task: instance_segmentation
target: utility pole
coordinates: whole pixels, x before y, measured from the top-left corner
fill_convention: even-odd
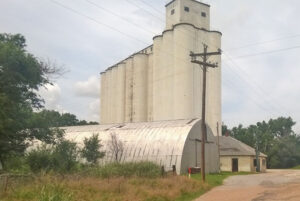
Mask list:
[[[220,167],[220,146],[219,131],[219,122],[217,122],[217,141],[218,149],[219,163],[219,172],[221,172]]]
[[[202,134],[201,161],[201,170],[202,180],[204,183],[205,179],[205,144],[207,140],[206,117],[206,78],[207,68],[211,67],[212,68],[217,68],[219,64],[215,63],[215,64],[208,62],[209,57],[212,56],[217,55],[221,55],[221,51],[219,48],[218,52],[207,52],[208,47],[205,43],[204,45],[203,43],[204,49],[203,53],[195,53],[191,52],[190,54],[192,63],[196,63],[202,66],[203,74],[203,82],[202,101]],[[201,57],[203,61],[198,60],[197,61],[197,57]]]
[[[256,153],[256,172],[260,172],[260,158],[259,155],[260,157],[259,146],[258,142],[259,144],[258,137],[257,133],[255,133],[256,143],[255,149]]]

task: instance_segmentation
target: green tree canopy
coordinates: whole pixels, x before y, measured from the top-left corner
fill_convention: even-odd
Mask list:
[[[240,125],[229,130],[231,136],[239,140],[252,147],[255,147],[258,142],[259,151],[264,153],[268,155],[267,162],[268,168],[289,168],[300,164],[300,138],[293,130],[293,126],[296,124],[291,117],[286,118],[284,117],[280,117],[276,119],[271,119],[267,122],[264,121],[256,123],[256,125],[251,125],[247,127]]]
[[[2,161],[11,154],[16,153],[23,153],[23,152],[28,144],[32,139],[37,139],[49,142],[54,140],[57,136],[61,136],[63,134],[55,129],[53,130],[44,128],[44,132],[38,132],[37,125],[31,118],[34,109],[40,109],[43,105],[43,101],[37,93],[38,89],[46,84],[51,84],[50,77],[60,72],[58,68],[40,60],[26,50],[26,39],[21,35],[0,34],[0,161]]]

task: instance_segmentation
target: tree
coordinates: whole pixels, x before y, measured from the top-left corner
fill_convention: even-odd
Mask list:
[[[63,72],[60,69],[52,65],[48,62],[41,61],[31,54],[26,51],[26,39],[21,35],[0,34],[0,116],[0,160],[4,166],[4,161],[12,154],[22,154],[32,139],[37,139],[48,142],[53,141],[56,137],[61,135],[62,133],[55,129],[44,130],[44,133],[36,132],[36,124],[32,122],[32,118],[33,110],[42,108],[43,104],[43,101],[37,93],[38,89],[46,84],[51,84],[50,78]]]
[[[257,122],[256,125],[251,125],[247,127],[243,127],[242,125],[235,127],[230,130],[231,136],[239,140],[254,148],[257,142],[259,151],[264,153],[268,155],[267,162],[268,168],[289,168],[294,166],[300,163],[300,137],[295,134],[293,127],[295,124],[291,117],[286,118],[284,117],[280,117],[276,119],[271,119],[267,122],[263,121],[261,122]]]
[[[109,148],[114,158],[115,162],[120,162],[123,154],[124,148],[122,141],[120,141],[115,133],[111,133],[110,136],[111,138],[109,142]]]
[[[62,127],[69,126],[88,125],[94,125],[99,124],[96,122],[88,122],[84,120],[81,121],[77,119],[78,118],[74,115],[69,113],[65,113],[61,114],[59,112],[52,110],[42,110],[42,111],[34,113],[34,121],[37,121],[42,123],[47,124],[48,127]]]
[[[99,159],[104,157],[105,153],[106,152],[101,152],[100,149],[103,145],[99,142],[101,142],[98,137],[100,136],[94,134],[91,138],[85,138],[84,141],[84,147],[81,151],[82,157],[86,159],[88,162],[93,164],[93,165],[97,164],[97,163]]]

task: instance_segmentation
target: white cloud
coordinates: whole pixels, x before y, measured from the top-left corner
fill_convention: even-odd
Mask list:
[[[45,108],[50,110],[54,110],[60,112],[66,112],[60,104],[61,94],[61,89],[59,85],[57,84],[52,84],[54,85],[48,84],[43,87],[41,87],[38,93],[44,99],[45,103]]]
[[[77,96],[86,97],[99,98],[100,90],[100,83],[99,78],[95,76],[90,76],[87,81],[80,81],[76,83],[74,87],[75,93]]]
[[[96,100],[92,100],[89,104],[88,109],[88,120],[93,121],[99,122],[99,115],[100,109],[99,111],[100,107],[100,100],[98,99],[94,99]]]

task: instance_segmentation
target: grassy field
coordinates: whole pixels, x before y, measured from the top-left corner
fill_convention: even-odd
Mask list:
[[[192,179],[190,179],[186,176],[174,176],[170,175],[163,178],[157,177],[159,178],[139,177],[135,176],[131,177],[119,177],[105,178],[77,175],[49,175],[37,176],[23,180],[18,179],[9,183],[6,193],[0,193],[0,201],[85,201],[175,201],[190,201],[198,197],[202,194],[208,191],[214,187],[222,184],[224,179],[232,175],[238,175],[231,173],[222,173],[220,174],[213,174],[207,175],[207,183],[201,183],[201,175],[192,175]],[[247,174],[245,173],[237,173],[240,174]]]
[[[293,169],[300,170],[300,165],[298,166],[297,166],[291,169]]]

